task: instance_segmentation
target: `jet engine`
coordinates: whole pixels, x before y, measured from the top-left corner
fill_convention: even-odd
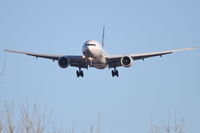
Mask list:
[[[129,56],[125,56],[121,58],[121,65],[125,67],[128,67],[132,66],[132,58]]]
[[[67,68],[68,67],[70,63],[68,58],[64,56],[62,57],[58,60],[59,67],[60,66],[62,68]]]

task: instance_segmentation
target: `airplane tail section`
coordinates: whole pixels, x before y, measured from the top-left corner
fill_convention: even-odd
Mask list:
[[[105,30],[105,26],[104,24],[103,28],[102,41],[102,45],[104,48],[104,42]]]

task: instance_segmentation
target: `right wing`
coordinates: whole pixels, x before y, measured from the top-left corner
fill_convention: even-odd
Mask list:
[[[40,57],[41,58],[45,58],[55,60],[57,60],[61,57],[65,55],[59,55],[45,54],[34,53],[30,52],[26,52],[13,50],[9,50],[5,49],[4,51],[6,52],[10,52],[15,53],[23,54],[31,56],[35,56],[36,58]]]
[[[68,58],[70,61],[70,66],[83,68],[87,68],[88,67],[88,63],[86,61],[83,57],[84,56],[70,55],[59,55],[47,54],[43,54],[37,53],[27,52],[12,50],[5,50],[7,49],[3,50],[6,52],[10,52],[15,53],[23,54],[36,57],[36,58],[40,57],[41,58],[52,59],[53,61],[58,60],[62,57],[63,57],[63,56]]]

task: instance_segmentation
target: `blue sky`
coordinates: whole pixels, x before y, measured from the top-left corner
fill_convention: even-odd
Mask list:
[[[129,0],[119,1],[109,0],[95,1],[89,0],[81,1],[51,0],[36,0],[32,1],[22,0],[0,0],[0,68],[3,68],[4,57],[6,57],[6,68],[4,73],[0,78],[0,99],[1,105],[5,101],[13,101],[16,103],[26,103],[26,99],[31,103],[37,102],[43,108],[48,107],[52,109],[52,120],[57,126],[61,125],[65,129],[69,129],[75,120],[75,132],[89,131],[89,127],[96,121],[98,112],[101,112],[101,131],[104,133],[138,132],[145,133],[149,130],[151,118],[159,120],[163,117],[167,116],[168,112],[176,113],[178,118],[183,118],[187,121],[185,128],[187,132],[200,132],[199,126],[200,120],[200,95],[200,64],[199,60],[200,56],[199,49],[164,56],[162,59],[158,57],[134,62],[134,66],[130,68],[119,68],[120,78],[112,78],[110,70],[96,70],[92,68],[88,70],[84,70],[86,77],[77,79],[75,74],[76,68],[60,69],[56,62],[52,62],[51,60],[37,59],[27,56],[8,53],[4,53],[2,49],[13,49],[25,51],[46,53],[51,54],[82,54],[81,49],[84,42],[89,39],[101,40],[102,30],[103,25],[106,24],[105,43],[106,51],[110,54],[121,54],[157,51],[195,46],[199,47],[200,41],[200,2],[197,0],[150,0]]]

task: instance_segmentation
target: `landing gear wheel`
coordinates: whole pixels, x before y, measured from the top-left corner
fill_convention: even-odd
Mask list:
[[[78,71],[77,69],[76,73],[77,77],[81,77],[79,76],[84,77],[84,74],[82,70],[80,70]]]
[[[114,77],[114,71],[112,69],[112,73],[111,71],[112,74],[112,77]]]
[[[118,70],[116,70],[116,74],[115,74],[118,78],[119,76],[119,74]]]
[[[119,73],[118,70],[114,69],[116,70],[112,70],[112,71],[111,74],[112,72],[112,77],[116,76],[119,77]]]
[[[80,71],[80,76],[83,77],[84,77],[84,75],[83,71]]]
[[[78,78],[79,76],[79,71],[76,71],[76,74]]]

